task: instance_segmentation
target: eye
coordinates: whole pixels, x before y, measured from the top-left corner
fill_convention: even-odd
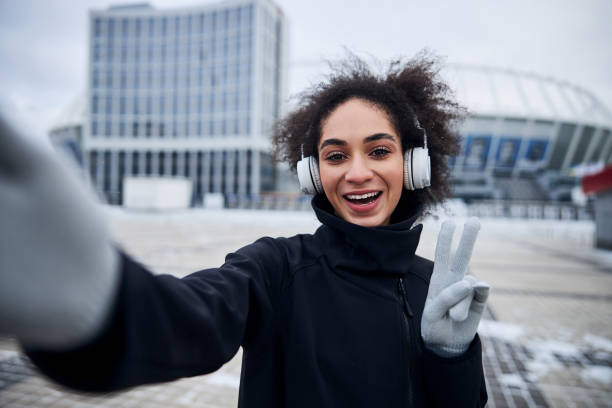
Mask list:
[[[370,152],[370,156],[371,156],[378,159],[386,157],[387,155],[391,153],[391,150],[386,147],[382,146],[379,146],[374,149]]]
[[[346,156],[343,153],[339,152],[331,152],[325,156],[325,160],[334,163],[339,162],[343,160]]]

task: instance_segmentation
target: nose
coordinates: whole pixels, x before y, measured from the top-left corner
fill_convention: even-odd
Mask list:
[[[363,158],[358,156],[353,158],[349,163],[349,167],[345,175],[345,181],[356,184],[361,184],[370,180],[373,176],[373,172],[369,167],[367,161]]]

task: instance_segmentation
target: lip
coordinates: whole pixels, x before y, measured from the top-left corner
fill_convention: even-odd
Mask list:
[[[347,206],[353,211],[357,213],[367,213],[374,210],[377,206],[381,200],[382,195],[383,195],[381,190],[362,190],[358,191],[352,191],[343,195],[342,197]],[[348,195],[360,195],[369,193],[373,193],[371,192],[381,193],[375,200],[369,203],[365,204],[357,204],[352,202],[345,197]]]

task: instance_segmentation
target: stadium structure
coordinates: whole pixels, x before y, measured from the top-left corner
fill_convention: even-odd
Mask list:
[[[456,93],[457,100],[468,108],[469,116],[460,129],[463,139],[460,155],[451,161],[454,189],[457,196],[469,201],[486,199],[544,201],[570,201],[574,189],[578,188],[581,176],[586,172],[603,168],[605,164],[612,162],[612,116],[605,106],[590,92],[570,83],[534,74],[505,69],[450,64],[442,73]]]
[[[90,32],[89,81],[84,101],[72,103],[50,131],[54,144],[82,155],[82,162],[98,191],[114,204],[122,203],[123,178],[128,177],[182,177],[191,181],[196,206],[208,193],[221,193],[232,206],[261,206],[262,194],[273,192],[285,202],[299,196],[296,179],[284,168],[273,165],[269,151],[269,138],[272,125],[283,113],[287,82],[287,26],[282,11],[271,0],[229,0],[221,3],[160,11],[148,5],[117,6],[90,12]],[[458,130],[463,135],[460,155],[450,161],[455,195],[467,201],[541,202],[569,202],[579,187],[580,177],[612,163],[612,114],[592,93],[571,83],[536,74],[506,69],[465,65],[449,65],[441,72],[469,114]]]

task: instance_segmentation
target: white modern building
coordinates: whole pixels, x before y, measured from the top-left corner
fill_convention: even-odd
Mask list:
[[[486,67],[452,65],[444,69],[443,74],[451,85],[459,102],[468,108],[469,116],[460,129],[463,139],[461,154],[451,162],[456,196],[469,199],[552,200],[570,200],[571,190],[577,186],[583,169],[587,167],[592,169],[601,168],[612,161],[612,114],[593,94],[573,84],[533,74]]]
[[[122,203],[122,179],[129,176],[182,177],[192,180],[195,203],[208,192],[254,194],[275,189],[276,171],[269,153],[269,143],[272,126],[280,116],[286,92],[287,52],[287,23],[281,9],[270,0],[228,0],[220,3],[194,7],[159,10],[147,4],[117,6],[90,12],[88,83],[86,118],[82,140],[85,165],[94,184],[110,203]]]

